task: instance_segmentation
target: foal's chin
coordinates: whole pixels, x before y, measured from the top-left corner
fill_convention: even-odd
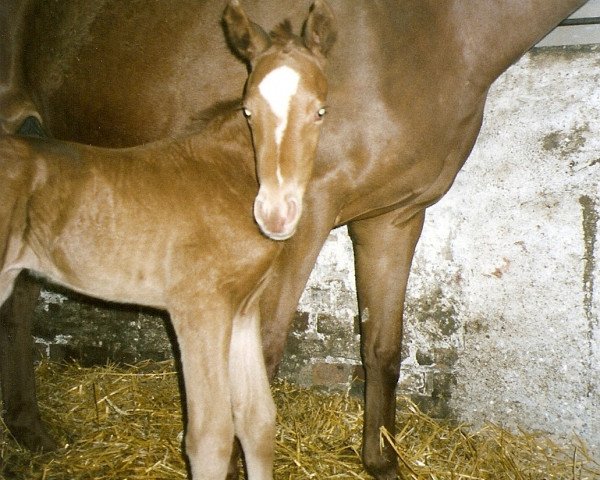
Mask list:
[[[259,216],[255,214],[255,220],[261,232],[270,239],[277,241],[282,241],[291,238],[296,232],[299,221],[299,217],[291,222],[275,221],[271,218],[266,221]]]
[[[266,230],[262,227],[260,227],[262,233],[269,238],[276,241],[282,241],[286,240],[290,238],[295,234],[296,230],[296,226],[294,226],[291,230],[283,232],[273,232]]]

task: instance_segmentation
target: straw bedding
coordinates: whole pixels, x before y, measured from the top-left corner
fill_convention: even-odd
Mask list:
[[[34,455],[19,448],[0,426],[0,478],[26,480],[89,480],[186,479],[186,473],[181,454],[182,426],[177,376],[171,362],[154,363],[146,362],[124,368],[113,367],[91,368],[42,362],[37,370],[42,413],[54,436],[66,446],[57,452]],[[409,400],[399,399],[396,439],[382,431],[382,442],[391,442],[398,455],[400,472],[406,479],[524,479],[600,479],[600,465],[592,459],[581,442],[561,447],[545,436],[524,432],[512,433],[494,425],[487,425],[478,431],[433,420],[422,413]],[[275,479],[370,479],[362,469],[359,458],[362,422],[362,409],[360,400],[341,394],[329,395],[279,382],[273,388],[279,414]]]

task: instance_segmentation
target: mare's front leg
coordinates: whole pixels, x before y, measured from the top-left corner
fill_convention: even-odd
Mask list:
[[[229,365],[235,433],[243,448],[248,480],[272,480],[272,475],[276,428],[276,411],[264,362],[260,330],[260,313],[257,304],[249,308],[247,312],[240,313],[234,320]]]
[[[262,324],[263,351],[268,375],[272,379],[275,375],[283,355],[289,331],[301,296],[321,250],[334,224],[335,212],[340,211],[330,202],[320,206],[310,205],[303,214],[297,233],[290,239],[286,241],[282,250],[277,258],[269,281],[261,296],[260,305]]]
[[[406,220],[399,220],[397,213],[392,212],[370,219],[353,222],[348,228],[354,246],[357,290],[361,325],[361,350],[365,372],[365,415],[363,437],[363,461],[366,469],[378,480],[391,480],[397,478],[397,459],[390,445],[380,446],[380,428],[384,427],[393,435],[395,431],[396,390],[400,367],[403,313],[406,288],[414,251],[422,230],[424,210]]]
[[[213,293],[210,298],[204,298],[196,292],[196,294],[176,299],[169,311],[179,346],[185,387],[186,415],[187,420],[185,440],[185,448],[193,480],[214,480],[226,478],[234,437],[234,428],[231,405],[230,385],[228,368],[230,339],[233,314],[230,307],[220,300],[217,294]]]

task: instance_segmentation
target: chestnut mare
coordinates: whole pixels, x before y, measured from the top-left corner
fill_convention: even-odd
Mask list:
[[[315,166],[316,178],[307,189],[299,232],[287,241],[274,266],[274,274],[260,300],[263,325],[263,345],[269,374],[275,373],[298,301],[321,247],[332,228],[347,223],[354,247],[363,362],[366,376],[363,460],[368,471],[379,480],[396,479],[396,456],[388,445],[380,446],[379,431],[382,426],[394,433],[396,384],[399,376],[404,296],[413,253],[422,228],[426,208],[444,196],[470,152],[479,132],[487,92],[494,79],[585,0],[331,0],[341,40],[329,58],[330,112],[336,119],[325,125]],[[4,0],[0,18],[10,18],[2,62],[6,67],[3,91],[22,103],[6,106],[5,122],[19,125],[15,112],[41,117],[45,129],[54,136],[113,146],[130,145],[181,132],[198,112],[209,108],[216,100],[236,97],[244,65],[232,58],[218,35],[220,25],[213,20],[223,7],[222,0],[161,0],[149,3],[144,0],[73,0],[69,2],[34,2],[30,8],[22,4],[30,0]],[[30,344],[29,301],[24,293],[13,300],[14,311],[4,310],[0,340],[7,354],[3,356],[3,388],[8,425],[22,424],[29,432],[18,437],[36,447],[48,442],[35,403],[31,357],[25,352]],[[247,0],[247,8],[262,25],[273,25],[284,15],[299,27],[309,0]],[[10,382],[10,374],[23,379],[18,385]]]
[[[108,149],[54,140],[9,136],[0,137],[0,304],[9,297],[18,273],[25,268],[73,290],[103,299],[162,308],[169,312],[179,346],[186,393],[187,430],[185,444],[193,479],[226,479],[235,434],[243,447],[249,479],[271,480],[275,433],[275,410],[261,348],[258,300],[262,288],[268,283],[270,268],[282,245],[267,238],[284,239],[293,235],[300,216],[304,191],[310,178],[325,107],[327,83],[323,70],[325,55],[335,38],[332,13],[322,0],[317,0],[307,19],[303,38],[292,35],[290,23],[284,23],[269,35],[250,21],[236,0],[231,0],[222,17],[230,46],[251,65],[242,105],[207,119],[202,129],[189,135],[125,149]],[[251,214],[254,196],[254,218],[265,234],[261,234]]]

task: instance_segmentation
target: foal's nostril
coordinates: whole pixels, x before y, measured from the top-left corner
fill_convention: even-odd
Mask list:
[[[297,201],[295,197],[291,195],[287,195],[286,198],[287,210],[287,214],[285,215],[286,219],[286,223],[290,224],[291,223],[295,223],[297,220],[299,210]]]

